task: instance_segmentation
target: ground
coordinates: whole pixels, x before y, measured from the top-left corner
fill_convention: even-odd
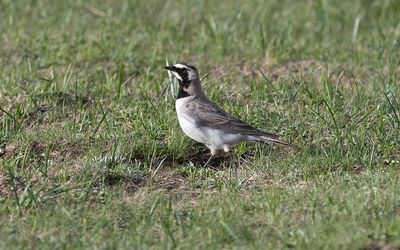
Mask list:
[[[400,128],[400,24],[400,1],[313,1],[243,1],[110,1],[22,1],[0,0],[0,239],[0,248],[75,249],[171,248],[364,249],[399,249],[400,245]],[[185,136],[179,127],[174,109],[176,86],[161,67],[176,62],[193,63],[199,68],[205,92],[210,98],[232,114],[260,129],[278,134],[287,141],[300,145],[300,150],[262,144],[243,143],[235,147],[231,155],[221,155],[206,168],[201,167],[209,156],[208,150]]]

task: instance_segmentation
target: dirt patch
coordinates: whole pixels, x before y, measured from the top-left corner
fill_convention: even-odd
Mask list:
[[[26,122],[28,126],[31,126],[36,123],[42,123],[44,122],[46,118],[45,114],[48,110],[48,108],[47,104],[43,104],[36,108],[32,111],[27,114]]]
[[[0,95],[0,105],[3,106],[4,109],[7,109],[5,108],[12,110],[14,109],[20,104],[27,98],[25,95],[17,95],[13,96],[3,95],[1,92]],[[0,112],[0,114],[5,115],[7,115],[2,112]]]
[[[16,145],[14,144],[2,144],[0,147],[0,158],[14,155],[18,154],[18,149]]]
[[[64,162],[66,158],[71,158],[76,159],[87,151],[87,147],[77,142],[71,141],[63,140],[53,147],[50,153],[51,160],[55,162],[55,163],[59,163]]]
[[[46,151],[46,146],[44,143],[34,140],[36,141],[32,141],[28,147],[29,149],[29,158],[35,159],[36,160],[44,156],[44,154]],[[26,149],[23,149],[18,145],[14,143],[4,145],[3,153],[0,157],[4,157],[6,158],[20,155],[22,158],[23,151]]]
[[[361,250],[400,250],[400,246],[398,245],[394,245],[386,243],[373,241],[368,243],[363,247],[362,246]]]
[[[290,61],[286,63],[279,64],[272,60],[267,58],[260,62],[258,61],[248,61],[242,60],[232,64],[231,62],[224,64],[224,66],[213,66],[211,63],[211,68],[214,75],[221,77],[233,72],[233,73],[238,72],[242,76],[255,78],[262,77],[262,73],[269,77],[272,80],[276,80],[295,74],[312,71],[324,66],[324,63],[316,60],[308,60]]]
[[[277,80],[283,78],[285,78],[291,75],[301,74],[303,73],[316,71],[324,67],[325,66],[323,62],[318,61],[314,60],[302,60],[298,61],[290,61],[284,64],[275,65],[269,68],[267,68],[266,72],[268,77],[269,77],[273,80]]]
[[[206,166],[204,166],[210,156],[209,151],[199,145],[195,144],[187,149],[187,153],[178,158],[169,157],[159,157],[152,160],[152,166],[161,166],[158,170],[139,169],[137,175],[132,175],[116,174],[111,171],[105,175],[111,174],[105,177],[105,185],[119,185],[123,186],[124,190],[129,193],[134,193],[140,189],[145,187],[154,190],[163,190],[169,193],[188,193],[192,192],[197,193],[198,190],[204,191],[204,186],[206,190],[212,191],[214,187],[210,181],[209,177],[214,175],[225,179],[232,178],[232,174],[233,168],[241,176],[243,188],[252,188],[260,178],[254,171],[249,170],[249,159],[253,157],[251,154],[247,153],[238,157],[233,158],[228,154],[219,154]],[[144,161],[144,156],[140,154],[128,157],[114,160],[119,164],[136,165],[142,165]],[[114,165],[111,161],[111,157],[100,157],[99,159],[95,159],[96,163],[101,165],[106,169],[112,169]]]
[[[211,70],[216,77],[224,77],[230,74],[238,74],[243,77],[248,78],[261,78],[266,77],[273,82],[285,79],[290,79],[294,77],[307,76],[311,76],[314,80],[327,79],[333,83],[348,86],[352,85],[357,82],[365,82],[370,81],[372,75],[370,69],[363,72],[356,72],[345,65],[340,65],[335,67],[325,62],[313,59],[289,61],[285,63],[279,64],[270,59],[266,58],[260,62],[258,61],[240,61],[233,64],[230,62],[223,65],[225,66],[214,66],[210,63]]]
[[[0,118],[7,116],[6,111],[7,112],[13,115],[19,105],[25,108],[21,109],[26,111],[29,107],[30,112],[24,113],[20,123],[27,127],[31,127],[35,125],[42,125],[44,124],[51,125],[58,121],[63,122],[70,119],[75,111],[74,107],[77,105],[87,107],[91,105],[94,101],[90,94],[78,94],[70,92],[59,92],[57,93],[49,93],[36,95],[36,98],[43,99],[49,98],[54,100],[54,104],[50,104],[46,101],[43,101],[38,107],[30,107],[30,104],[24,103],[28,97],[23,95],[13,96],[0,95],[0,104],[6,112],[4,112],[0,111]],[[64,107],[61,113],[60,107]],[[17,115],[18,121],[20,119]],[[50,112],[51,116],[49,117]]]
[[[74,141],[62,140],[56,144],[52,145],[45,144],[44,142],[37,140],[33,140],[28,146],[28,152],[29,156],[27,158],[33,166],[44,162],[46,151],[50,150],[49,161],[50,165],[55,165],[59,164],[63,162],[67,159],[74,159],[78,158],[88,150],[86,146]],[[13,143],[0,146],[0,158],[7,158],[15,156],[19,156],[23,157],[26,149],[24,149]]]
[[[39,58],[39,55],[33,52],[23,49],[11,49],[11,46],[5,45],[4,45],[3,49],[0,55],[4,58],[5,58],[5,61],[7,64],[11,64],[17,66],[23,59],[28,58],[32,60],[33,61]]]
[[[6,144],[1,143],[1,140],[0,142],[0,159],[4,154],[5,156],[6,150]]]
[[[129,193],[136,192],[140,188],[144,187],[148,187],[155,190],[167,190],[165,191],[179,190],[184,185],[186,181],[186,177],[181,175],[174,170],[169,168],[161,169],[155,173],[149,173],[144,176],[140,177],[118,176],[114,176],[111,178],[107,178],[107,184],[110,185],[120,184],[124,184],[124,190]]]
[[[73,104],[88,105],[93,103],[93,99],[91,95],[87,94],[81,95],[76,95],[76,93],[68,92],[60,92],[54,94],[56,99],[57,99],[57,103],[58,105],[69,106],[73,105]]]
[[[31,150],[31,152],[37,155],[41,155],[44,154],[44,153],[46,149],[46,145],[44,143],[37,141],[33,141],[30,146]]]
[[[18,193],[24,190],[25,186],[25,181],[23,177],[19,176],[13,176],[12,178],[8,175],[1,171],[0,172],[0,197],[6,198],[10,198],[16,193]]]
[[[140,187],[144,186],[146,179],[146,177],[135,176],[131,176],[120,174],[114,175],[116,174],[111,174],[113,175],[107,175],[105,179],[104,180],[105,184],[109,186],[112,186],[120,184],[124,184],[125,186],[125,191],[132,192],[133,192],[137,191]]]
[[[183,190],[188,181],[189,177],[185,171],[178,171],[177,165],[187,165],[192,162],[201,168],[208,158],[208,154],[203,154],[199,153],[190,157],[183,156],[177,159],[173,159],[172,157],[159,157],[152,161],[153,166],[157,166],[161,165],[159,169],[145,170],[147,169],[140,169],[140,165],[142,165],[144,161],[144,156],[139,154],[134,156],[130,156],[130,158],[123,158],[114,160],[119,163],[117,164],[137,165],[139,169],[138,170],[137,175],[132,174],[128,175],[120,174],[116,174],[111,171],[105,174],[104,184],[109,185],[122,185],[127,193],[133,193],[139,190],[140,188],[145,187],[155,190],[162,190],[174,192],[177,190]],[[94,160],[98,163],[107,169],[112,169],[114,164],[111,162],[111,157],[104,157]],[[207,167],[212,169],[222,163],[222,157],[218,157],[215,161],[210,163],[213,167]]]
[[[0,197],[4,197],[8,196],[10,192],[8,186],[8,179],[6,175],[2,172],[0,172]]]
[[[178,165],[188,165],[192,163],[198,167],[203,167],[205,163],[206,163],[210,156],[210,151],[206,147],[199,143],[195,143],[187,149],[185,154],[184,154],[178,158],[175,158],[169,155],[164,157],[158,157],[155,159],[153,159],[153,165],[158,166],[162,162],[162,166],[174,167]],[[215,156],[215,158],[211,160],[207,167],[216,170],[222,170],[225,165],[229,164],[230,159],[229,154],[222,153]],[[130,157],[125,159],[125,161],[137,164],[143,164],[146,156],[141,152],[135,152],[134,154],[130,155]]]
[[[148,183],[149,186],[158,189],[172,190],[179,189],[182,187],[186,180],[186,178],[175,171],[171,169],[163,169],[159,172],[155,173],[153,177],[149,178]]]
[[[48,149],[49,148],[50,155],[50,159],[55,163],[59,163],[63,162],[67,158],[77,158],[82,154],[87,151],[86,146],[73,141],[62,140],[56,144],[50,146],[46,145],[42,142],[38,141],[33,141],[31,144],[31,152],[34,156],[39,157],[43,157]]]
[[[54,121],[59,121],[63,122],[70,119],[73,115],[74,111],[72,107],[75,105],[82,105],[86,107],[92,105],[93,101],[92,97],[88,94],[82,95],[77,95],[73,93],[69,92],[60,92],[56,93],[52,93],[47,97],[54,99],[57,103],[51,107],[46,101],[32,111],[26,114],[25,123],[28,126],[32,126],[36,124],[47,124],[54,123]],[[67,109],[63,109],[63,113],[59,111],[59,107],[67,107]],[[52,121],[49,121],[49,117],[48,113],[52,112]]]
[[[191,162],[195,164],[196,166],[203,167],[210,157],[211,155],[209,150],[202,145],[196,143],[186,150],[187,153],[182,156],[181,158],[175,159],[175,163],[180,165],[187,164]],[[219,153],[209,162],[206,167],[215,170],[223,170],[224,166],[230,163],[231,158],[230,158],[229,154]],[[172,159],[167,158],[166,163],[172,165],[173,165]]]
[[[216,192],[217,191],[211,191],[202,189],[200,190],[178,189],[172,189],[174,190],[169,190],[165,192],[164,193],[164,197],[168,200],[172,199],[174,203],[174,207],[175,207],[180,210],[191,209],[202,200],[209,197],[213,196]],[[185,220],[189,219],[184,216],[181,217],[182,222],[187,221]]]
[[[223,66],[217,65],[219,66],[213,65],[211,63],[211,71],[213,75],[214,76],[218,78],[224,77],[232,73],[235,74],[235,72],[239,72],[241,76],[248,77],[246,78],[253,77],[257,77],[259,73],[258,72],[258,67],[250,63],[246,63],[245,61],[241,61],[233,64],[224,64]]]

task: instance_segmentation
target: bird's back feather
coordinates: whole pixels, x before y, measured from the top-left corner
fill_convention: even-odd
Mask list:
[[[249,140],[269,142],[276,143],[288,146],[295,146],[291,144],[280,140],[279,141],[279,136],[271,133],[265,132],[253,127],[245,122],[233,117],[217,105],[210,101],[206,96],[202,95],[196,95],[191,101],[187,103],[186,111],[191,114],[194,118],[197,124],[197,126],[201,127],[203,126],[221,130],[228,134],[239,134],[243,135],[248,136]]]

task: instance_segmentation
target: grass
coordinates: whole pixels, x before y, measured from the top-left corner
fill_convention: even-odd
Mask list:
[[[398,1],[213,1],[46,1],[20,1],[0,0],[0,120],[0,249],[157,248],[226,248],[367,249],[400,247],[400,200],[398,195],[400,158],[400,25],[399,21],[400,5]],[[170,87],[167,74],[161,67],[168,63],[185,61],[196,64],[205,78],[203,84],[206,94],[231,113],[264,130],[280,134],[284,139],[303,146],[300,151],[259,144],[241,144],[234,148],[232,162],[226,157],[220,157],[210,169],[201,167],[208,157],[208,150],[184,136],[178,125],[174,109],[174,88]]]

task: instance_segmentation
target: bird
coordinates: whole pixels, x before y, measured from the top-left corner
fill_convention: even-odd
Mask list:
[[[204,166],[207,166],[212,159],[219,151],[230,152],[233,145],[244,141],[272,143],[280,144],[285,146],[298,148],[298,146],[279,139],[278,135],[260,130],[239,119],[232,116],[216,104],[209,100],[202,90],[198,69],[194,65],[186,63],[178,63],[173,65],[163,67],[174,75],[178,81],[179,87],[175,103],[176,111],[180,127],[187,136],[194,140],[203,144],[209,149],[211,154]]]

